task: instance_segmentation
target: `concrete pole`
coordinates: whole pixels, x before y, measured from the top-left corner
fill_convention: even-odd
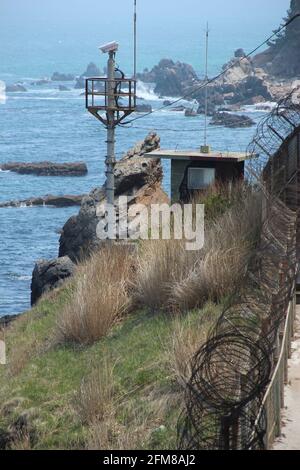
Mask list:
[[[108,106],[107,113],[107,118],[108,122],[107,127],[107,147],[106,170],[106,196],[108,204],[112,205],[114,204],[115,188],[114,179],[115,157],[115,111],[116,103],[114,94],[115,84],[114,80],[115,78],[115,52],[110,52],[108,62],[108,91],[107,102]]]

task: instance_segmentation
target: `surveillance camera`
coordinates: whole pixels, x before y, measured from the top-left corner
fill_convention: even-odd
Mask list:
[[[99,47],[99,48],[103,53],[116,52],[118,49],[119,45],[116,41],[109,43],[105,45]]]

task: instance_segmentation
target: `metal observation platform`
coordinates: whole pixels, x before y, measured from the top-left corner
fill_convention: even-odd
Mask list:
[[[115,197],[115,181],[114,170],[116,162],[115,153],[115,129],[125,118],[136,110],[136,82],[135,77],[127,79],[122,71],[117,67],[115,58],[119,45],[115,41],[99,47],[103,53],[108,54],[107,69],[107,77],[101,77],[87,78],[85,91],[86,97],[86,108],[91,114],[104,124],[107,130],[107,141],[106,174],[106,183],[105,183],[107,203],[113,206]]]
[[[86,107],[91,114],[92,114],[104,124],[107,125],[109,122],[108,117],[104,115],[108,110],[116,114],[114,121],[114,125],[118,124],[126,117],[135,111],[136,107],[136,80],[132,79],[114,77],[113,79],[95,77],[86,79]]]

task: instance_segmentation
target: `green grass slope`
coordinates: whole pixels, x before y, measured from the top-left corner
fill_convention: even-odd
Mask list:
[[[176,449],[176,424],[183,401],[183,394],[172,365],[174,341],[178,327],[183,333],[198,330],[207,331],[218,314],[220,308],[210,304],[201,311],[196,311],[179,318],[169,316],[149,314],[143,311],[133,314],[114,328],[107,337],[89,347],[78,347],[55,344],[53,333],[57,319],[70,294],[67,286],[43,299],[36,307],[17,319],[5,332],[8,365],[0,367],[0,448],[35,449],[72,449],[108,447],[112,449],[125,448]],[[95,371],[104,371],[108,363],[112,374],[112,392],[109,399],[105,398],[105,388],[102,397],[105,416],[98,422],[85,421],[82,417],[79,394],[84,378],[88,378]],[[87,407],[91,406],[87,398]]]

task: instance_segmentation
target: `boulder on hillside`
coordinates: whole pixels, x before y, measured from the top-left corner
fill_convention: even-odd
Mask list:
[[[67,256],[56,259],[50,260],[38,260],[34,268],[32,276],[31,291],[31,305],[34,305],[41,296],[46,293],[53,289],[61,286],[64,281],[68,278],[73,275],[75,268],[74,264]]]
[[[237,58],[241,58],[246,56],[246,54],[243,48],[240,48],[236,50],[234,54],[235,57]]]
[[[250,75],[254,75],[254,68],[251,59],[243,59],[242,61],[240,57],[235,57],[223,66],[223,71],[225,71],[224,75],[221,77],[220,81],[224,84],[231,84],[229,85],[235,84],[245,79]]]
[[[125,195],[129,197],[130,203],[139,202],[146,204],[167,202],[168,198],[161,187],[163,173],[161,164],[159,159],[155,159],[143,158],[144,154],[159,148],[160,143],[160,139],[157,134],[151,133],[146,137],[144,141],[139,143],[125,154],[121,160],[116,164],[115,175],[116,205],[119,197]],[[71,260],[75,262],[82,258],[85,254],[98,248],[101,244],[96,232],[97,226],[102,217],[98,210],[100,206],[104,204],[105,200],[104,187],[94,189],[88,196],[83,199],[80,210],[78,215],[72,217],[68,220],[63,228],[60,240],[59,256],[69,256]]]
[[[236,84],[234,95],[230,102],[232,104],[240,103],[241,105],[245,104],[249,104],[246,102],[258,96],[267,101],[272,99],[272,95],[270,91],[269,87],[265,80],[259,77],[255,76],[249,76],[240,82],[241,83]]]

